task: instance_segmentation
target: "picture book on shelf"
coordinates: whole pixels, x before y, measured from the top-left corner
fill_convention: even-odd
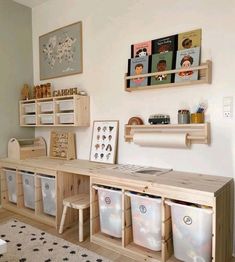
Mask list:
[[[189,69],[188,71],[183,72],[175,73],[175,82],[180,82],[193,80],[197,80],[198,78],[198,70],[193,71],[189,68],[193,67],[198,66],[200,62],[200,47],[195,47],[197,48],[186,49],[177,51],[176,64],[176,69]]]
[[[154,54],[150,57],[152,57],[151,62],[151,73],[159,72],[164,71],[170,70],[172,69],[173,53],[174,52],[170,51],[169,52],[157,54]],[[162,75],[158,75],[151,77],[150,85],[154,85],[170,83],[172,82],[173,76],[175,74],[160,74]]]
[[[131,58],[146,56],[151,55],[152,53],[152,45],[151,41],[146,41],[144,42],[138,43],[131,45]]]
[[[149,56],[142,56],[144,57],[140,57],[129,59],[128,60],[128,76],[139,76],[139,77],[134,79],[128,80],[127,85],[127,87],[137,87],[144,86],[148,85],[148,77],[144,77],[140,76],[143,74],[147,74],[149,70]]]
[[[202,30],[200,29],[199,29],[191,31],[182,33],[181,32],[178,36],[178,50],[188,49],[192,48],[201,47],[201,34]]]
[[[178,39],[178,35],[171,35],[173,36],[169,36],[153,40],[152,41],[152,54],[168,52],[169,51],[177,51]]]

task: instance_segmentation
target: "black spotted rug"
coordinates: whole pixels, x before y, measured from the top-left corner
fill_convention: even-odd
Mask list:
[[[0,239],[7,241],[7,253],[0,255],[0,262],[58,262],[62,261],[79,262],[77,261],[86,262],[110,262],[110,260],[104,258],[95,253],[84,248],[47,233],[29,225],[21,222],[17,220],[11,220],[4,224],[0,224]]]

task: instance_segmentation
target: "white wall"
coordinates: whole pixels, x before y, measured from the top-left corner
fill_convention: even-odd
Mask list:
[[[235,128],[233,119],[224,119],[222,113],[223,96],[234,96],[235,80],[234,76],[235,64],[234,54],[235,38],[234,30],[235,8],[234,0],[221,1],[217,0],[181,0],[177,1],[167,0],[163,1],[149,0],[121,0],[117,1],[103,0],[52,0],[33,9],[33,38],[34,80],[35,84],[39,84],[38,37],[41,35],[63,26],[79,21],[83,21],[83,40],[84,74],[55,79],[51,81],[56,89],[73,87],[77,86],[87,91],[91,98],[91,114],[92,120],[105,119],[118,119],[120,123],[120,129],[118,155],[118,162],[164,167],[168,167],[178,170],[198,172],[214,175],[233,176],[234,172],[234,162],[235,144],[234,140]],[[124,91],[124,75],[127,70],[127,60],[130,56],[130,46],[134,43],[157,38],[202,27],[202,61],[213,59],[213,85],[203,85],[144,91],[129,93]],[[140,115],[147,123],[148,115],[155,113],[166,113],[171,115],[172,124],[177,122],[177,110],[187,106],[192,109],[202,100],[207,100],[209,107],[205,116],[211,124],[212,141],[210,146],[204,145],[195,145],[189,150],[150,148],[145,148],[126,143],[124,139],[124,125],[131,116]],[[77,138],[78,158],[88,159],[91,139],[91,128],[76,128]],[[50,129],[45,129],[38,128],[35,134],[47,137],[48,143]]]

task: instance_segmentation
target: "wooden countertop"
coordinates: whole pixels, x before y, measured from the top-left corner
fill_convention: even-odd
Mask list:
[[[203,194],[211,195],[215,196],[218,195],[225,185],[234,179],[230,177],[214,176],[194,173],[175,171],[161,170],[164,171],[156,174],[143,174],[120,171],[119,167],[123,165],[114,165],[91,162],[87,160],[63,160],[53,159],[46,157],[38,157],[40,158],[35,158],[23,160],[0,159],[0,165],[3,167],[10,167],[18,169],[28,168],[33,169],[45,169],[53,171],[72,173],[107,179],[111,181],[125,181],[128,183],[133,183],[137,185],[141,185],[151,187],[158,187],[165,186],[169,188],[178,188],[184,190],[188,190],[199,191]]]

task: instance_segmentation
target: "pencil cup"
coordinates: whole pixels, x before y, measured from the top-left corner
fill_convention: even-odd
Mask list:
[[[191,116],[191,123],[204,123],[204,113],[192,113]]]

